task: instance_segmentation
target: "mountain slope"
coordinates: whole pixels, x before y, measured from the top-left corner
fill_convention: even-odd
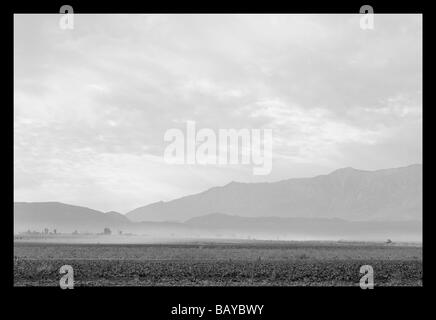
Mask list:
[[[217,212],[245,217],[294,217],[317,218],[338,218],[350,220],[422,220],[422,165],[412,165],[406,167],[369,171],[358,170],[351,168],[338,169],[330,174],[307,178],[290,179],[272,183],[239,183],[233,182],[222,187],[215,187],[201,193],[166,202],[159,202],[144,206],[127,213],[127,217],[133,221],[163,221],[168,220],[183,221],[194,217]]]

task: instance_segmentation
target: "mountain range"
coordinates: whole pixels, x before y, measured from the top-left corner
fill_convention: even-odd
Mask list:
[[[308,178],[289,179],[271,183],[243,183],[233,182],[221,187],[215,187],[201,193],[188,196],[166,202],[157,202],[130,211],[126,215],[131,221],[163,221],[167,220],[182,221],[194,217],[216,212],[247,217],[293,217],[316,218],[340,218],[348,220],[422,220],[422,165],[412,165],[405,167],[372,171],[357,170],[352,168],[339,169],[329,174]]]
[[[144,234],[156,237],[202,237],[217,238],[222,237],[237,238],[256,237],[268,239],[285,238],[294,239],[383,239],[387,237],[420,240],[422,232],[422,165],[412,165],[405,167],[372,171],[366,171],[347,168],[337,170],[329,174],[308,178],[289,179],[271,183],[241,183],[233,182],[221,187],[215,187],[203,192],[167,202],[159,202],[135,209],[124,215],[115,211],[105,212],[57,202],[14,202],[14,232],[30,230],[56,229],[60,232],[102,232],[105,227],[137,234]]]

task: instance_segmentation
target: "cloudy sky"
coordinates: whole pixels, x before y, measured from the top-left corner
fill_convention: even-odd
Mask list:
[[[62,30],[59,26],[59,15],[16,15],[14,21],[14,201],[57,201],[86,206],[105,211],[117,210],[123,213],[154,201],[168,200],[234,181],[273,181],[294,177],[311,176],[350,166],[360,169],[380,169],[422,162],[422,21],[421,15],[375,15],[375,30],[362,30],[359,26],[359,15],[74,15],[74,30]],[[170,165],[163,162],[164,132],[171,128],[183,128],[187,120],[194,120],[198,128],[273,129],[273,163],[271,175],[254,177],[250,165],[215,166],[211,165]]]

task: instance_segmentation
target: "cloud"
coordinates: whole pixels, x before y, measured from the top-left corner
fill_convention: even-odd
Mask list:
[[[184,129],[186,120],[196,121],[198,128],[205,127],[213,129],[272,128],[274,136],[274,173],[261,179],[270,180],[317,174],[347,166],[371,169],[421,162],[422,98],[422,17],[418,15],[376,15],[374,31],[359,29],[359,15],[75,15],[75,30],[60,30],[57,15],[14,15],[14,184],[16,200],[52,200],[88,204],[96,208],[126,210],[138,205],[195,192],[233,180],[258,181],[247,167],[181,166],[170,167],[160,162],[165,146],[163,137],[166,130],[174,127]]]

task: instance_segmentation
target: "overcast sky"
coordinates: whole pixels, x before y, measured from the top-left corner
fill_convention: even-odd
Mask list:
[[[422,19],[420,15],[375,15],[375,30],[361,30],[357,15],[75,15],[73,31],[59,29],[59,15],[16,15],[14,23],[14,201],[57,201],[86,206],[103,211],[116,210],[124,212],[155,201],[168,200],[234,181],[269,181],[328,173],[338,168],[351,166],[360,169],[377,169],[422,163]],[[245,165],[222,166],[170,165],[163,162],[164,132],[171,128],[183,128],[186,120],[194,120],[199,128],[242,128],[273,129],[273,163],[271,175],[253,176],[252,167]]]

